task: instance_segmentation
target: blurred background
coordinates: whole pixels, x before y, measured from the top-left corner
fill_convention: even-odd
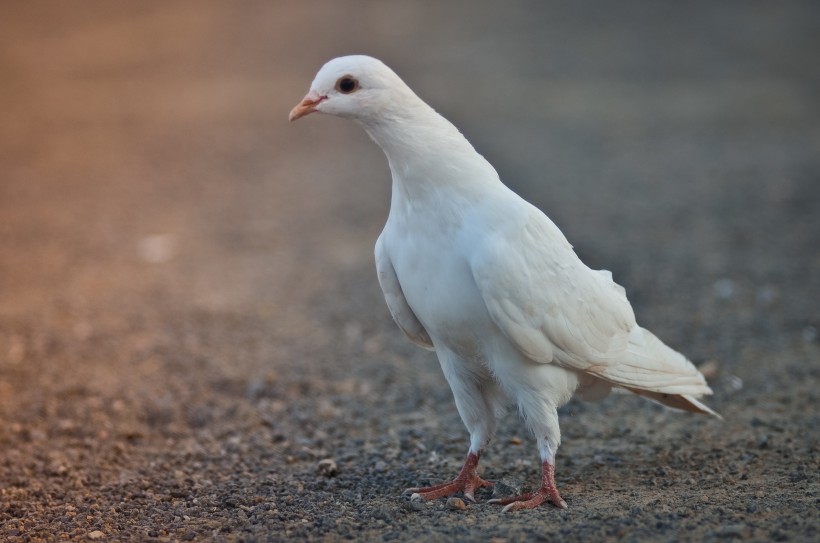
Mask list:
[[[513,189],[549,214],[591,267],[609,269],[626,288],[640,322],[707,369],[717,394],[710,403],[729,420],[723,427],[619,396],[596,406],[572,403],[564,413],[566,471],[558,477],[571,505],[563,524],[540,525],[536,534],[594,538],[612,527],[631,537],[719,536],[793,539],[816,536],[818,339],[820,284],[820,4],[814,2],[263,2],[173,1],[169,2],[39,1],[0,4],[0,528],[7,540],[98,537],[203,539],[365,537],[533,536],[531,525],[476,506],[456,519],[442,504],[409,510],[399,491],[428,475],[443,477],[456,468],[468,443],[435,359],[402,339],[384,306],[373,269],[372,247],[389,209],[389,171],[380,150],[352,123],[314,115],[290,126],[286,119],[325,60],[359,52],[383,59],[425,100],[456,124]],[[512,412],[498,441],[524,443],[488,454],[487,471],[534,482],[536,452]],[[695,452],[667,458],[661,483],[648,481],[641,466],[680,448]],[[329,456],[338,466],[331,479],[316,472],[316,462]],[[610,487],[588,485],[605,464]],[[582,512],[595,511],[607,523],[582,523]],[[783,514],[777,522],[766,515],[770,497]],[[693,501],[702,507],[698,521],[683,514]],[[546,507],[529,518],[555,519],[559,513]],[[658,484],[690,480],[666,493]]]

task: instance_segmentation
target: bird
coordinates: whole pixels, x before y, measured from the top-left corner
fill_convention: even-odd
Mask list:
[[[389,214],[375,245],[376,271],[386,304],[396,324],[413,343],[435,352],[469,436],[469,449],[461,471],[447,483],[406,489],[415,499],[430,500],[458,494],[473,503],[477,489],[494,485],[477,474],[479,459],[496,431],[496,416],[507,402],[514,404],[537,445],[541,466],[540,486],[534,491],[488,501],[504,506],[503,512],[534,508],[544,503],[566,508],[555,482],[556,455],[561,441],[558,411],[576,393],[583,399],[601,399],[613,388],[623,389],[673,408],[721,417],[698,399],[713,392],[695,365],[638,324],[624,288],[615,282],[609,270],[593,270],[582,262],[560,229],[540,210],[505,185],[494,168],[451,123],[427,104],[385,63],[366,54],[337,57],[322,65],[304,98],[288,114],[291,122],[316,112],[352,120],[361,126],[386,155],[392,178]]]

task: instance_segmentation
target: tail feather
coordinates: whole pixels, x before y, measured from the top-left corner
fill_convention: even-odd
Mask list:
[[[631,333],[626,351],[622,359],[616,364],[609,365],[599,376],[615,385],[622,387],[634,393],[673,408],[721,417],[717,413],[696,399],[713,393],[704,377],[693,364],[681,354],[667,346],[649,331],[640,327],[635,327]]]
[[[692,396],[687,394],[667,394],[626,387],[626,389],[636,394],[671,408],[686,411],[710,415],[723,420],[722,416]]]

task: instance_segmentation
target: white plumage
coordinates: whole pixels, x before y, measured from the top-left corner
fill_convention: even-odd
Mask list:
[[[292,121],[316,110],[357,121],[386,153],[392,174],[392,196],[389,216],[375,247],[378,276],[389,310],[404,333],[417,344],[435,350],[461,416],[470,434],[470,446],[464,467],[453,481],[432,487],[409,489],[427,500],[459,492],[472,501],[475,488],[491,484],[479,478],[475,470],[482,450],[494,434],[496,405],[501,393],[514,401],[538,443],[543,467],[541,486],[536,492],[496,501],[509,510],[535,507],[546,500],[565,508],[554,482],[555,454],[561,441],[557,411],[576,391],[584,397],[599,398],[618,386],[675,408],[717,415],[696,399],[711,392],[702,374],[684,357],[638,325],[623,288],[612,281],[610,272],[592,270],[582,263],[560,230],[548,217],[507,188],[490,165],[451,124],[415,95],[395,73],[375,58],[350,55],[329,61],[318,73],[305,99],[289,114]]]

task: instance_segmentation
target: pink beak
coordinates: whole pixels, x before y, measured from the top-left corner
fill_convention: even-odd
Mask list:
[[[316,111],[316,106],[327,98],[327,96],[320,96],[312,90],[303,99],[303,100],[292,109],[289,115],[289,121],[294,121],[311,113]]]

